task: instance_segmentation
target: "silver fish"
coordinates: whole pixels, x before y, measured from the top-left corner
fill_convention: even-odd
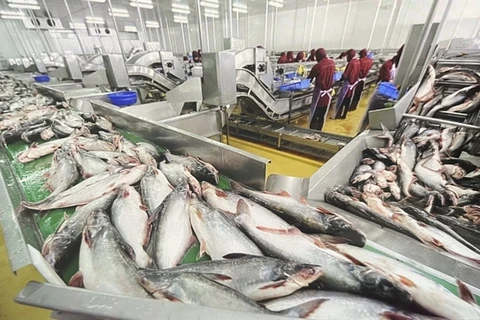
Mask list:
[[[66,125],[73,128],[80,128],[82,127],[84,123],[84,119],[77,113],[72,111],[68,111],[64,113],[63,120]]]
[[[446,97],[442,100],[441,104],[436,106],[425,115],[432,118],[437,111],[447,109],[462,103],[466,100],[469,95],[477,91],[480,85],[476,84],[471,86],[463,88],[453,93]]]
[[[146,207],[148,208],[148,212],[151,214],[163,201],[172,191],[174,188],[170,184],[164,174],[159,170],[154,167],[149,166],[145,174],[140,183],[141,191],[142,198]]]
[[[94,176],[79,183],[71,188],[51,197],[49,197],[39,202],[34,203],[23,201],[22,205],[27,208],[34,210],[38,210],[43,211],[58,208],[62,208],[83,205],[100,197],[104,194],[114,190],[123,184],[127,184],[132,185],[138,182],[142,178],[146,170],[146,165],[141,165],[136,167],[121,170],[115,173],[111,174],[107,172]]]
[[[442,192],[445,190],[446,181],[443,177],[442,172],[442,165],[438,157],[434,156],[430,156],[419,160],[416,165],[414,171],[419,180],[423,182],[427,186],[437,191]]]
[[[95,122],[98,127],[105,131],[112,132],[114,132],[114,128],[112,123],[104,117],[100,116],[96,116]]]
[[[310,206],[304,201],[298,201],[285,192],[281,192],[277,194],[267,193],[251,190],[244,187],[237,183],[231,181],[231,185],[234,191],[249,198],[273,211],[282,217],[293,222],[293,224],[303,231],[308,231],[316,233],[324,233],[332,235],[340,236],[344,238],[349,239],[350,243],[361,246],[365,244],[366,238],[364,234],[350,222],[338,214],[331,212],[323,208],[314,208]]]
[[[240,224],[242,228],[255,243],[268,255],[289,261],[317,265],[321,266],[323,274],[318,280],[323,287],[331,290],[365,294],[382,299],[397,299],[403,301],[409,301],[409,295],[403,290],[399,288],[387,278],[381,274],[367,268],[361,266],[357,266],[339,257],[330,250],[320,248],[312,239],[302,234],[281,234],[257,229],[251,218],[247,214],[243,214],[235,218],[236,222]]]
[[[48,124],[44,126],[31,129],[30,129],[26,131],[21,134],[21,139],[26,142],[29,143],[33,142],[30,140],[33,139],[40,137],[38,136],[41,136],[42,132],[49,128]]]
[[[17,155],[17,160],[22,163],[27,163],[44,156],[52,153],[62,146],[62,144],[70,140],[72,137],[66,137],[68,138],[59,139],[47,142],[42,144],[34,143],[26,150],[22,152]]]
[[[71,135],[74,131],[75,129],[71,127],[70,127],[63,122],[57,119],[55,119],[52,124],[52,127],[51,127],[56,136],[61,137],[65,137]]]
[[[426,72],[425,76],[420,85],[414,97],[413,102],[414,106],[410,109],[409,113],[413,113],[419,110],[420,104],[427,102],[434,97],[435,93],[434,86],[436,74],[435,76],[435,69],[430,65],[429,65]]]
[[[78,137],[76,137],[73,141],[78,147],[87,151],[115,151],[116,149],[115,145],[111,143],[98,139],[94,138]]]
[[[80,248],[79,272],[74,275],[70,281],[70,285],[78,286],[82,284],[85,288],[90,290],[117,294],[141,297],[150,297],[138,282],[136,277],[137,267],[130,257],[132,253],[132,248],[127,244],[123,240],[116,229],[111,223],[107,213],[101,210],[94,210],[89,216],[85,227],[83,231],[81,247]]]
[[[190,199],[188,186],[185,184],[181,184],[167,196],[161,206],[155,209],[149,219],[149,223],[153,224],[153,233],[151,241],[152,255],[158,268],[164,269],[173,267],[180,263],[188,249],[195,241],[192,231],[188,209]]]
[[[392,145],[394,140],[388,129],[381,122],[382,132],[383,130],[382,134],[376,136],[377,138],[386,139],[387,139],[387,146],[389,149]]]
[[[443,95],[441,94],[439,94],[437,95],[429,101],[423,105],[421,110],[420,115],[424,116],[433,108],[439,104],[440,104],[443,97]]]
[[[55,134],[52,129],[51,126],[50,128],[46,128],[40,135],[41,139],[45,141],[49,140],[55,136]]]
[[[138,280],[141,285],[156,298],[190,304],[223,309],[266,314],[277,314],[277,313],[268,310],[242,294],[228,287],[211,280],[211,278],[215,279],[215,275],[208,275],[196,273],[163,273],[147,270],[142,270],[137,273]],[[317,308],[319,304],[316,300],[285,311],[278,314],[293,317],[303,317],[307,315]]]
[[[401,151],[400,158],[409,169],[412,170],[414,169],[416,163],[417,153],[417,149],[414,143],[408,138],[406,138],[401,145]]]
[[[217,184],[219,181],[218,171],[211,164],[190,156],[185,157],[171,154],[169,150],[166,150],[163,155],[167,160],[167,161],[184,165],[192,174],[192,175],[198,179],[205,180],[209,182]]]
[[[229,219],[222,213],[195,197],[191,199],[189,210],[191,224],[200,243],[199,257],[206,253],[214,260],[221,259],[228,254],[233,253],[241,253],[253,255],[263,255],[259,248],[238,229],[234,222]]]
[[[461,104],[454,106],[447,110],[450,112],[455,112],[468,113],[472,112],[477,109],[480,104],[480,92],[477,92],[474,96],[463,104]]]
[[[441,136],[441,140],[440,140],[442,148],[439,150],[440,154],[442,154],[446,152],[451,144],[451,143],[453,140],[454,136],[454,132],[455,128],[453,127],[449,127],[451,128],[446,128],[443,130],[442,131]]]
[[[136,145],[130,141],[124,138],[123,136],[117,135],[115,138],[113,143],[114,145],[118,151],[123,152],[130,156],[135,157],[137,157],[135,150]],[[116,151],[114,150],[116,149],[112,150],[110,151]]]
[[[444,172],[456,180],[462,179],[462,178],[466,176],[466,171],[462,168],[460,166],[454,165],[444,165],[443,168],[444,168]]]
[[[60,149],[55,152],[52,162],[54,161],[53,170],[48,173],[48,179],[46,183],[46,187],[53,192],[50,196],[60,193],[68,189],[78,180],[79,176],[76,166],[75,162],[71,156],[67,153],[61,149]]]
[[[454,152],[460,149],[465,141],[467,137],[467,132],[463,131],[460,131],[455,133],[452,143],[451,143],[446,152],[446,153],[450,155]]]
[[[160,170],[161,170],[171,184],[175,187],[186,182],[187,182],[194,193],[201,195],[201,188],[200,184],[196,178],[181,164],[175,163],[167,163],[163,160],[159,165]]]
[[[215,281],[238,291],[253,300],[258,301],[280,297],[288,295],[308,285],[318,279],[322,274],[321,267],[313,265],[290,262],[268,257],[243,255],[239,254],[226,255],[227,260],[216,260],[201,262],[193,264],[186,264],[166,270],[169,272],[190,272],[206,274],[216,274],[225,276],[223,277],[218,277]]]
[[[113,202],[111,212],[112,222],[126,243],[130,245],[134,251],[135,261],[138,266],[144,268],[152,265],[153,261],[144,249],[148,242],[150,237],[151,227],[148,223],[148,215],[145,208],[142,204],[141,198],[135,188],[123,183],[120,187],[117,198]]]
[[[96,175],[109,169],[109,165],[99,158],[94,155],[90,153],[80,149],[75,145],[71,144],[69,149],[70,153],[73,157],[77,163],[84,179],[86,179],[92,176]]]
[[[78,248],[82,231],[86,223],[87,218],[92,211],[97,209],[102,210],[107,210],[115,198],[117,193],[114,191],[109,193],[108,193],[86,205],[77,207],[75,211],[71,217],[65,219],[54,233],[47,237],[42,248],[42,254],[50,265],[55,268],[67,258],[74,254],[76,248]]]
[[[318,320],[336,319],[340,320],[347,319],[376,319],[380,320],[393,319],[426,320],[435,318],[419,314],[416,314],[396,308],[393,306],[383,302],[365,297],[348,293],[318,290],[301,290],[289,296],[279,298],[263,303],[267,309],[274,311],[280,311],[291,308],[309,301],[322,300],[322,304],[305,318],[310,319],[320,319]]]
[[[379,270],[392,277],[407,291],[408,291],[416,303],[433,314],[449,319],[476,319],[480,317],[480,307],[474,302],[473,297],[465,285],[457,280],[460,288],[460,292],[465,296],[469,296],[469,301],[462,300],[439,284],[419,273],[415,270],[404,264],[388,257],[361,248],[340,244],[335,246],[338,251],[347,255],[364,264]]]
[[[157,167],[157,162],[154,156],[151,152],[147,147],[141,145],[137,145],[134,149],[140,162],[149,166],[152,166]]]

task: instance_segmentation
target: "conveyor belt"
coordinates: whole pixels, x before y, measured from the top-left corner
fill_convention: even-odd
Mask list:
[[[317,158],[326,159],[330,158],[351,140],[351,138],[343,136],[331,134],[309,129],[261,120],[252,120],[246,117],[235,115],[231,115],[228,122],[230,135],[241,137],[251,140],[262,142],[276,147],[280,149],[286,149]]]

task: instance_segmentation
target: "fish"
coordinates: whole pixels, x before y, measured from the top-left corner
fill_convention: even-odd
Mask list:
[[[466,171],[459,166],[455,165],[443,165],[444,171],[444,173],[448,174],[448,175],[457,180],[462,178],[466,176]]]
[[[471,86],[463,88],[449,95],[443,99],[441,103],[430,110],[426,115],[428,117],[433,117],[436,112],[442,110],[447,109],[460,104],[464,102],[472,93],[476,93],[480,88],[480,85],[476,84]]]
[[[244,231],[260,248],[267,255],[288,261],[317,265],[322,268],[323,275],[318,279],[317,283],[324,289],[361,294],[385,300],[410,301],[409,295],[386,277],[376,271],[363,267],[355,265],[329,252],[332,251],[320,248],[318,242],[315,243],[312,239],[302,234],[289,233],[287,234],[261,230],[257,228],[248,214],[242,214],[234,218]]]
[[[443,96],[442,94],[438,94],[429,101],[427,102],[423,105],[421,110],[420,113],[421,116],[425,116],[431,109],[440,104],[443,98]]]
[[[116,135],[113,142],[112,142],[118,151],[126,153],[129,156],[133,157],[137,157],[135,150],[136,145],[122,136],[118,135]],[[115,148],[112,150],[110,151],[115,151]]]
[[[365,181],[369,179],[374,176],[374,171],[372,167],[368,165],[363,164],[355,168],[355,169],[350,179],[350,183],[353,184],[357,184],[361,182]],[[378,161],[378,162],[382,163],[379,161]]]
[[[465,159],[453,158],[442,158],[441,160],[444,165],[450,164],[453,165],[457,165],[459,166],[467,172],[465,173],[469,173],[473,171],[477,170],[477,166],[471,162]]]
[[[49,125],[44,125],[46,126],[39,127],[32,129],[27,130],[29,131],[24,131],[21,135],[21,139],[26,142],[28,143],[32,143],[31,139],[34,139],[40,137],[43,131],[50,127]]]
[[[480,92],[478,92],[469,100],[468,100],[464,103],[457,105],[453,106],[446,111],[453,112],[470,113],[476,110],[480,105]]]
[[[93,210],[88,217],[85,227],[82,234],[82,240],[80,248],[79,267],[79,271],[69,280],[69,285],[74,286],[83,286],[87,289],[95,291],[146,298],[151,297],[138,282],[136,275],[138,269],[131,258],[133,250],[122,238],[111,222],[107,213],[102,210]]]
[[[78,180],[79,176],[77,169],[76,164],[73,158],[66,152],[60,149],[55,152],[52,162],[54,163],[53,170],[49,171],[50,172],[44,176],[48,176],[48,178],[45,186],[52,192],[51,196],[62,192],[70,188]]]
[[[172,191],[174,188],[168,181],[164,174],[159,170],[152,166],[149,166],[145,174],[140,183],[141,195],[145,205],[148,209],[149,214],[153,213],[154,211]]]
[[[65,218],[56,231],[47,237],[44,242],[42,248],[42,255],[51,266],[57,270],[59,270],[59,265],[75,254],[76,249],[80,248],[80,242],[83,229],[90,213],[95,210],[108,210],[108,209],[116,196],[116,191],[112,191],[89,203],[83,206],[78,206],[72,216]]]
[[[382,128],[382,134],[376,136],[377,138],[386,139],[387,139],[387,147],[390,148],[393,144],[393,140],[394,140],[391,134],[390,133],[389,129],[384,126],[383,123],[380,123]]]
[[[442,146],[440,150],[439,149],[440,154],[442,154],[446,152],[451,144],[453,140],[454,136],[454,127],[450,127],[442,130],[441,137],[441,144]]]
[[[80,149],[75,145],[71,144],[69,149],[70,155],[74,158],[80,169],[83,178],[86,179],[92,176],[96,175],[109,169],[109,165],[101,159],[90,153]]]
[[[73,138],[73,143],[75,143],[78,147],[87,151],[115,151],[116,149],[115,145],[111,143],[95,138],[78,137],[74,139]]]
[[[211,183],[218,184],[219,180],[218,172],[214,166],[209,163],[193,157],[189,156],[186,157],[182,156],[174,155],[167,149],[163,154],[167,161],[184,165],[186,169],[190,171],[193,176],[198,179],[207,181]]]
[[[439,81],[454,81],[472,83],[479,83],[480,81],[480,76],[473,70],[463,68],[459,68],[457,69],[451,70],[447,72],[442,72],[443,74],[444,75],[440,74]]]
[[[100,128],[105,131],[113,133],[115,132],[114,128],[112,123],[104,117],[102,116],[96,116],[95,119],[95,124]]]
[[[151,245],[152,256],[158,269],[165,269],[173,267],[180,263],[187,251],[195,241],[192,231],[189,214],[190,196],[190,192],[187,184],[180,184],[168,195],[160,206],[154,210],[148,221],[153,226]]]
[[[427,143],[433,140],[440,140],[441,136],[441,134],[438,130],[434,129],[430,129],[424,131],[420,134],[412,138],[412,142],[419,146],[425,145]]]
[[[319,300],[324,301],[315,310],[306,317],[308,319],[336,319],[340,320],[347,319],[376,319],[380,320],[391,319],[404,319],[417,320],[438,319],[438,318],[417,314],[407,311],[402,310],[384,302],[348,293],[318,290],[300,290],[288,296],[275,299],[261,303],[269,310],[278,312],[311,301]]]
[[[47,141],[54,137],[55,135],[52,128],[50,127],[41,132],[40,136],[42,140]]]
[[[435,69],[430,65],[429,65],[422,81],[413,99],[413,105],[409,112],[411,113],[419,109],[421,103],[427,102],[434,97],[435,93],[434,86],[436,73],[435,75]]]
[[[417,149],[415,145],[411,140],[410,138],[405,138],[402,143],[401,145],[401,149],[400,158],[401,160],[405,165],[408,169],[413,170],[415,166],[417,159]]]
[[[154,263],[152,259],[143,248],[148,244],[150,238],[151,226],[148,222],[148,215],[146,211],[146,207],[143,206],[141,198],[135,188],[127,184],[121,184],[119,188],[118,194],[112,205],[111,212],[111,219],[113,224],[127,244],[134,250],[134,260],[139,267],[145,268],[150,266]]]
[[[268,310],[242,294],[228,287],[211,280],[215,279],[216,275],[206,276],[208,275],[188,272],[182,273],[159,273],[155,271],[145,270],[137,271],[137,279],[140,284],[157,299],[166,300],[201,306],[247,312],[251,312],[265,314],[274,314],[297,318],[304,317],[316,309],[321,302],[317,301],[312,301],[285,311],[277,313]]]
[[[192,197],[190,200],[189,212],[191,224],[200,245],[198,257],[202,256],[206,253],[210,256],[212,260],[218,260],[231,253],[239,253],[262,256],[263,254],[257,246],[238,228],[234,222],[216,209],[196,197]]]
[[[293,227],[270,210],[255,202],[247,198],[235,193],[222,190],[203,180],[202,185],[202,194],[208,204],[217,209],[229,217],[233,218],[239,215],[243,212],[250,214],[257,228],[263,228],[286,232],[300,232],[297,228]]]
[[[59,137],[65,137],[71,135],[75,130],[75,128],[70,127],[63,122],[57,119],[54,119],[51,127],[55,135]]]
[[[366,238],[365,234],[356,227],[350,222],[341,216],[323,208],[315,208],[308,205],[305,200],[299,201],[293,198],[287,193],[283,191],[277,194],[260,192],[248,189],[235,182],[231,181],[231,185],[233,190],[238,193],[249,198],[275,212],[286,220],[291,222],[302,231],[308,231],[314,233],[324,233],[332,235],[339,236],[349,239],[350,243],[361,246],[365,244]]]
[[[121,170],[112,174],[108,172],[102,173],[85,180],[77,184],[71,188],[41,201],[33,203],[32,202],[22,201],[22,205],[26,208],[34,210],[42,211],[60,208],[71,207],[86,204],[100,197],[104,194],[119,188],[123,184],[127,184],[132,185],[140,181],[145,173],[147,167],[144,165],[138,165],[140,166]]]
[[[456,151],[460,150],[464,143],[467,137],[467,132],[463,131],[460,131],[455,133],[453,140],[448,148],[446,152],[449,156],[452,156]]]
[[[71,139],[71,137],[66,137],[68,138],[59,139],[40,144],[34,142],[29,148],[22,152],[17,155],[17,160],[21,163],[27,163],[42,157],[53,153],[65,143]]]
[[[375,171],[381,171],[386,170],[386,167],[384,163],[380,161],[375,161],[372,165],[372,169]]]
[[[147,165],[157,167],[157,163],[156,158],[154,153],[153,155],[151,149],[142,145],[137,144],[137,145],[134,149],[140,162]],[[159,158],[159,156],[158,152],[156,152],[157,158]]]
[[[438,147],[436,147],[436,153],[428,158],[428,156],[418,161],[414,169],[414,171],[419,180],[423,182],[427,186],[435,190],[440,192],[444,192],[445,188],[446,182],[442,174],[442,167],[439,155],[438,154]]]
[[[163,161],[159,163],[159,168],[171,184],[175,187],[186,182],[187,182],[194,193],[201,195],[201,188],[200,184],[196,178],[181,164],[175,163],[167,163]]]
[[[71,111],[68,111],[64,113],[63,117],[63,121],[65,124],[66,125],[73,128],[80,128],[82,127],[84,123],[84,119],[81,116],[81,115],[75,112]]]
[[[193,264],[186,264],[165,270],[169,272],[190,272],[206,274],[212,274],[224,275],[214,280],[243,294],[252,300],[259,301],[276,298],[288,295],[312,283],[322,275],[322,270],[320,266],[283,261],[275,258],[260,256],[255,256],[240,254],[230,254],[225,256],[225,260],[218,260],[206,261]]]
[[[401,190],[397,182],[389,182],[388,185],[388,187],[392,196],[397,200],[401,200],[402,197]]]
[[[466,297],[467,301],[461,299],[446,289],[441,285],[428,278],[406,265],[393,259],[378,254],[371,251],[356,247],[343,244],[334,245],[338,251],[351,257],[358,262],[376,269],[394,278],[403,289],[409,292],[415,303],[435,315],[448,319],[475,319],[480,317],[480,308],[474,301],[473,297],[465,285],[461,281],[457,280],[462,297]]]

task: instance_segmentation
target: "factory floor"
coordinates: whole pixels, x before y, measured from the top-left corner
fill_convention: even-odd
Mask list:
[[[51,311],[43,309],[29,307],[17,304],[12,300],[29,281],[39,281],[43,282],[45,281],[32,265],[19,270],[16,275],[11,272],[5,243],[2,231],[0,227],[0,319],[17,320],[29,319],[41,320],[50,319]],[[230,145],[266,158],[271,160],[271,163],[267,165],[267,176],[273,173],[299,177],[309,177],[322,166],[324,162],[297,154],[276,149],[269,146],[256,143],[233,137],[230,137]],[[331,133],[353,137],[358,133],[358,128],[363,118],[372,89],[370,92],[366,92],[360,102],[356,111],[350,112],[345,120],[334,120],[328,119],[324,127],[324,131]],[[294,125],[308,127],[308,117],[303,117],[294,121]]]

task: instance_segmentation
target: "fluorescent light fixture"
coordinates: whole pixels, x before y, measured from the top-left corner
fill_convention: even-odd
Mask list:
[[[239,8],[234,7],[233,9],[232,7],[232,11],[234,12],[241,13],[246,13],[244,14],[248,13],[248,10],[247,9]]]
[[[117,17],[121,17],[128,18],[130,16],[128,10],[124,9],[117,8],[113,8],[113,11],[109,9],[109,15],[112,16]]]
[[[274,7],[281,8],[283,7],[283,2],[271,1],[268,2],[269,5]]]
[[[172,3],[172,8],[174,8],[188,10],[190,9],[188,5],[180,4],[176,3]]]
[[[74,28],[77,29],[86,29],[86,27],[84,23],[69,23],[69,28],[74,29]]]
[[[145,23],[147,28],[159,28],[160,26],[158,22],[156,21],[146,21]]]
[[[125,26],[124,29],[125,32],[138,32],[137,28],[135,27],[137,26]]]
[[[86,19],[86,23],[91,24],[101,24],[101,25],[105,24],[105,22],[102,18],[98,17],[87,16]]]
[[[3,19],[7,19],[12,20],[19,19],[19,20],[27,18],[25,16],[13,15],[2,15],[4,14],[0,15],[1,18]]]
[[[170,9],[173,11],[171,12],[185,14],[190,14],[190,10],[182,9],[174,8]]]
[[[205,13],[205,15],[204,13],[205,17],[218,18],[219,18],[219,15],[217,14]]]
[[[4,10],[0,11],[1,16],[2,15],[17,16],[25,16],[24,12],[20,11],[2,11]]]
[[[188,19],[188,17],[186,16],[178,15],[174,15],[173,18],[179,20],[183,20],[187,21]]]
[[[217,14],[219,14],[218,9],[204,8],[204,12],[206,13],[219,15]]]
[[[38,5],[38,2],[35,0],[7,0],[8,3],[17,4],[34,5]]]
[[[175,20],[174,18],[174,22],[177,23],[183,24],[187,24],[188,22],[183,20],[179,21],[181,20]]]
[[[36,5],[21,4],[13,3],[9,3],[8,6],[12,8],[22,9],[39,10],[41,9],[40,6]]]
[[[141,3],[140,1],[137,6],[137,4],[136,2],[132,1],[128,4],[133,7],[137,7],[138,6],[139,8],[149,9],[153,9],[153,4]]]
[[[246,5],[244,4],[238,3],[234,3],[233,6],[233,8],[248,9]]]
[[[213,8],[219,8],[219,4],[218,3],[214,3],[205,1],[201,1],[200,4],[201,6]]]
[[[91,2],[104,3],[107,1],[105,0],[88,0]],[[87,0],[83,0],[86,2],[87,2]]]

